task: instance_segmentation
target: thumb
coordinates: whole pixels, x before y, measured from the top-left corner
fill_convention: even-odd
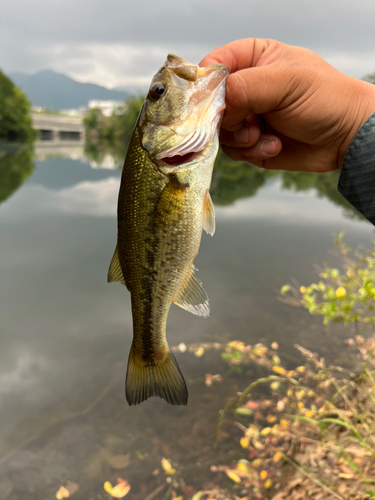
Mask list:
[[[286,68],[284,63],[276,62],[269,65],[244,69],[230,75],[227,80],[226,89],[226,109],[222,124],[222,128],[229,130],[236,130],[241,123],[252,113],[258,114],[262,114],[279,109],[288,105],[295,100],[303,93],[304,89],[299,88],[299,84],[296,80],[294,72],[290,67]]]

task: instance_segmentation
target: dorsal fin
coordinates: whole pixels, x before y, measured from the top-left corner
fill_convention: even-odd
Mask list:
[[[112,259],[108,273],[107,281],[110,283],[111,282],[118,282],[126,286],[126,283],[123,274],[119,259],[118,250],[118,244],[116,244],[116,248]]]
[[[215,213],[213,203],[209,192],[207,189],[204,201],[202,226],[205,231],[213,237],[215,230]]]
[[[205,318],[209,316],[210,310],[208,297],[202,286],[202,284],[194,272],[194,267],[193,265],[184,284],[173,301],[177,305],[186,310],[194,314]]]

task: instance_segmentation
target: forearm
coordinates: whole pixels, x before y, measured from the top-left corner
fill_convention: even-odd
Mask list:
[[[375,225],[375,111],[365,122],[356,134],[350,144],[347,150],[343,160],[341,173],[338,185],[338,189],[345,199],[349,202],[373,224]]]

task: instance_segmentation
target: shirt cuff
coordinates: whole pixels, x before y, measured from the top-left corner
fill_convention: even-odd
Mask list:
[[[345,199],[350,203],[375,226],[375,113],[373,113],[362,126],[357,133],[350,144],[344,158],[338,184],[338,190]]]

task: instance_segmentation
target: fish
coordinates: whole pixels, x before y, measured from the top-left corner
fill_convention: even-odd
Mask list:
[[[214,162],[219,148],[219,129],[225,106],[225,82],[229,72],[225,65],[217,64],[202,68],[170,53],[165,63],[153,78],[131,137],[122,173],[118,202],[118,228],[117,243],[108,274],[108,282],[120,282],[130,291],[133,322],[133,339],[129,355],[126,379],[126,399],[130,405],[136,405],[153,396],[159,397],[173,405],[186,405],[188,398],[187,386],[176,360],[169,348],[166,336],[167,317],[172,303],[205,319],[209,314],[209,300],[196,273],[193,261],[198,253],[203,229],[213,236],[215,229],[215,212],[209,192]]]

